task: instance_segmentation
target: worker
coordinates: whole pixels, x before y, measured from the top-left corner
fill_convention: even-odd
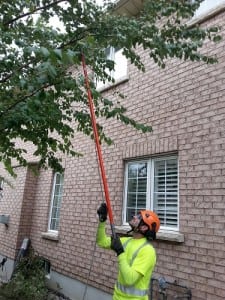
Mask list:
[[[114,237],[107,236],[106,233],[105,226],[107,218],[107,207],[105,203],[102,203],[97,212],[99,218],[99,222],[96,239],[97,245],[103,248],[115,250],[118,260],[118,277],[114,289],[113,300],[148,300],[148,294],[150,281],[156,262],[156,253],[154,248],[150,242],[156,238],[156,234],[160,226],[160,222],[158,216],[153,212],[149,210],[142,210],[129,221],[129,224],[131,228],[130,232],[133,232],[132,237],[119,237],[116,233]]]

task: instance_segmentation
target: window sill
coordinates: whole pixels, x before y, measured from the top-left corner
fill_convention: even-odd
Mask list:
[[[203,22],[219,13],[225,10],[225,3],[224,3],[217,5],[215,8],[203,13],[193,17],[187,24],[187,25],[191,27],[191,26],[202,23]]]
[[[157,240],[168,241],[178,243],[183,243],[184,241],[184,234],[181,233],[176,231],[170,231],[162,230],[157,233],[157,238],[156,238]]]
[[[42,238],[45,239],[54,241],[58,241],[59,239],[58,233],[46,232],[42,232],[41,235]]]
[[[160,241],[165,241],[177,243],[183,243],[184,241],[184,234],[180,233],[181,232],[162,230],[157,233],[157,235],[156,240]],[[117,233],[123,236],[130,235],[126,232],[130,230],[130,227],[125,225],[121,225],[123,226],[116,226],[115,228]]]
[[[110,82],[109,82],[98,88],[98,87],[96,88],[98,92],[102,92],[114,87],[129,80],[129,76],[127,75],[125,76],[124,76],[115,81],[114,83]]]

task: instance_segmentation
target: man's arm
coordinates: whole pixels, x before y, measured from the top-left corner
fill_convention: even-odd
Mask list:
[[[111,241],[111,237],[107,236],[105,230],[105,222],[99,222],[98,228],[97,230],[96,241],[97,245],[103,248],[110,249]]]
[[[99,223],[97,231],[96,240],[97,245],[103,248],[109,249],[111,244],[111,238],[106,235],[105,229],[105,225],[107,218],[108,210],[106,204],[103,202],[98,209],[97,212],[99,219]]]

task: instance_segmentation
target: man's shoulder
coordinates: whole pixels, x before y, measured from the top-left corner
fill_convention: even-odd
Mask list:
[[[145,257],[156,257],[156,252],[154,247],[149,241],[145,241],[147,242],[143,244],[142,247],[141,246],[138,250],[138,255]]]

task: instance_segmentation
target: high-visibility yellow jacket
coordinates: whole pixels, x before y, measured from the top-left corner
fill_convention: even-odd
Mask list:
[[[113,300],[148,300],[148,295],[149,287],[151,276],[155,266],[156,262],[156,255],[155,250],[148,240],[144,237],[140,239],[136,239],[127,237],[122,237],[121,240],[125,251],[118,256],[118,267],[119,269],[117,281],[114,288]],[[111,241],[111,237],[107,236],[105,230],[105,222],[99,223],[97,234],[97,245],[103,248],[110,249]]]

